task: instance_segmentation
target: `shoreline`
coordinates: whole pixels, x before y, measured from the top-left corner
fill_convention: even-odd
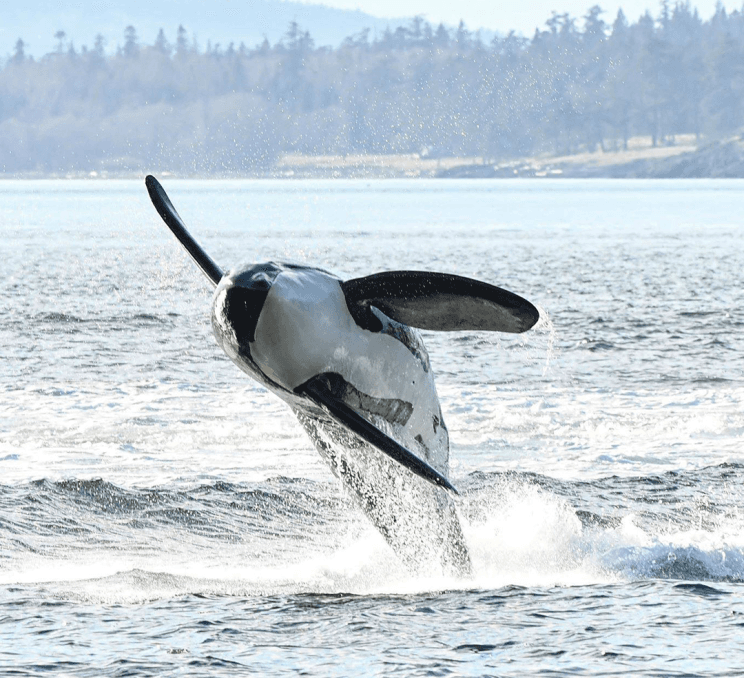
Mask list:
[[[587,151],[557,156],[536,156],[500,161],[478,157],[452,157],[432,158],[425,154],[345,155],[318,155],[284,154],[272,166],[239,172],[187,172],[153,168],[141,169],[81,170],[77,171],[0,173],[0,180],[85,179],[89,180],[138,179],[149,173],[177,179],[346,179],[487,178],[547,178],[551,179],[604,178],[662,179],[667,178],[744,178],[744,136],[697,145],[694,135],[682,135],[669,144],[653,146],[648,137],[638,137],[628,140],[628,149]]]

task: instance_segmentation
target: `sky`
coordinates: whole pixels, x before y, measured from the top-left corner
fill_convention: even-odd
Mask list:
[[[606,11],[602,18],[611,25],[620,6],[630,22],[635,21],[648,9],[655,18],[659,13],[661,3],[657,0],[548,0],[530,0],[526,2],[517,2],[511,0],[426,0],[320,0],[322,4],[343,9],[359,9],[374,16],[387,17],[413,16],[419,14],[432,23],[444,22],[455,26],[462,18],[468,27],[475,29],[481,27],[504,33],[514,29],[530,38],[537,27],[545,30],[545,22],[555,11],[559,13],[568,12],[571,16],[579,18],[585,15],[589,7],[598,4]],[[690,5],[697,8],[701,17],[706,20],[714,13],[716,0],[691,0]],[[742,8],[742,1],[724,0],[723,5],[729,11]],[[316,4],[318,0],[300,0]],[[670,5],[674,5],[674,0],[670,0]]]
[[[542,31],[554,11],[569,13],[582,28],[581,19],[593,4],[598,3],[606,10],[602,18],[611,25],[621,4],[628,20],[635,23],[647,8],[658,18],[660,10],[660,0],[469,0],[303,0],[202,0],[36,0],[0,0],[3,12],[0,24],[0,58],[12,54],[18,39],[23,38],[26,53],[38,57],[54,50],[59,42],[54,35],[60,30],[65,31],[67,43],[91,47],[96,33],[104,36],[107,50],[112,53],[122,44],[124,26],[133,25],[144,42],[151,45],[159,28],[164,28],[167,39],[174,42],[177,25],[184,24],[190,36],[197,36],[202,49],[208,41],[225,46],[232,42],[255,46],[268,38],[273,45],[285,35],[289,21],[298,21],[303,28],[309,30],[317,45],[337,45],[346,37],[369,26],[375,36],[389,25],[396,26],[419,14],[435,25],[441,22],[450,27],[456,27],[461,17],[471,31],[481,28],[504,35],[512,29],[530,39],[538,26]],[[716,0],[690,0],[705,21],[713,14]],[[722,0],[728,11],[741,7],[742,0]],[[487,42],[491,35],[485,32],[484,38]],[[336,10],[361,10],[343,12]]]

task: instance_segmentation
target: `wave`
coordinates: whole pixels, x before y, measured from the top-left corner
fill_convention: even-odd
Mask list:
[[[151,326],[173,326],[180,314],[172,312],[158,314],[137,312],[113,314],[98,314],[86,317],[66,312],[43,312],[24,318],[17,315],[0,324],[0,329],[24,327],[39,333],[60,332],[64,334],[78,334],[90,327],[97,332],[122,330],[126,328],[141,328]]]
[[[194,533],[220,538],[228,538],[237,531],[258,527],[264,534],[272,529],[272,523],[292,521],[298,530],[307,528],[307,523],[326,523],[329,505],[322,494],[312,491],[313,481],[285,479],[280,477],[268,481],[259,487],[240,486],[220,481],[183,490],[173,490],[166,488],[124,488],[101,479],[48,481],[43,479],[17,487],[0,486],[0,513],[15,516],[13,523],[17,530],[65,537],[71,532],[94,532],[105,527],[106,521],[113,520],[120,526],[130,519],[132,529],[182,527]]]
[[[188,488],[124,488],[102,480],[37,481],[19,486],[0,486],[0,577],[4,583],[60,580],[87,581],[61,588],[91,596],[113,591],[112,598],[133,599],[191,594],[254,595],[315,592],[368,594],[468,588],[492,589],[507,586],[573,586],[652,580],[704,583],[744,583],[744,520],[739,511],[744,465],[724,464],[701,470],[632,478],[609,477],[592,481],[565,481],[529,473],[475,473],[459,481],[464,532],[471,551],[475,574],[471,580],[415,579],[407,574],[380,537],[334,484],[278,477],[256,484],[234,484],[217,481]]]

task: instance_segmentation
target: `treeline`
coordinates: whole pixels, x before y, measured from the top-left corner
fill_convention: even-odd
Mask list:
[[[566,153],[581,149],[622,148],[633,135],[649,135],[655,144],[671,143],[682,132],[719,138],[738,132],[744,124],[744,14],[718,8],[713,18],[704,22],[688,4],[662,5],[660,14],[629,23],[621,11],[610,25],[597,5],[579,21],[566,14],[555,14],[529,39],[512,34],[485,43],[462,24],[455,30],[432,26],[420,18],[371,39],[368,30],[348,38],[338,48],[316,47],[311,36],[293,22],[281,42],[255,46],[194,44],[180,26],[172,44],[161,29],[153,44],[144,44],[133,26],[125,28],[123,45],[110,55],[99,38],[92,48],[75,49],[60,31],[56,51],[36,60],[25,55],[22,39],[0,69],[0,169],[5,172],[169,169],[183,173],[242,172],[270,166],[280,154],[423,153],[432,156],[466,155],[500,159],[538,152]]]

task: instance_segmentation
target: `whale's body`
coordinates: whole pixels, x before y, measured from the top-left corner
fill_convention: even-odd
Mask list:
[[[419,332],[409,325],[436,330],[478,329],[520,332],[532,326],[539,317],[533,306],[516,295],[480,282],[445,274],[398,271],[346,281],[318,268],[273,262],[239,267],[224,274],[189,235],[161,186],[150,176],[146,182],[156,209],[215,286],[211,322],[217,341],[231,360],[287,403],[330,468],[408,568],[416,573],[468,575],[472,566],[451,493],[455,491],[449,479],[449,441],[427,353]]]
[[[222,278],[214,294],[212,321],[215,337],[227,355],[243,370],[266,386],[288,404],[335,475],[340,478],[359,505],[411,570],[462,574],[470,571],[468,552],[453,503],[447,492],[406,471],[375,447],[357,437],[314,402],[296,392],[306,383],[323,382],[334,396],[426,462],[445,478],[449,476],[449,438],[441,411],[426,349],[417,331],[372,310],[380,324],[371,329],[360,327],[349,312],[340,279],[317,268],[272,263],[232,270]],[[244,289],[253,283],[268,288],[250,341],[241,343],[234,328],[234,306],[240,304],[237,280]],[[401,483],[402,472],[409,476]]]

